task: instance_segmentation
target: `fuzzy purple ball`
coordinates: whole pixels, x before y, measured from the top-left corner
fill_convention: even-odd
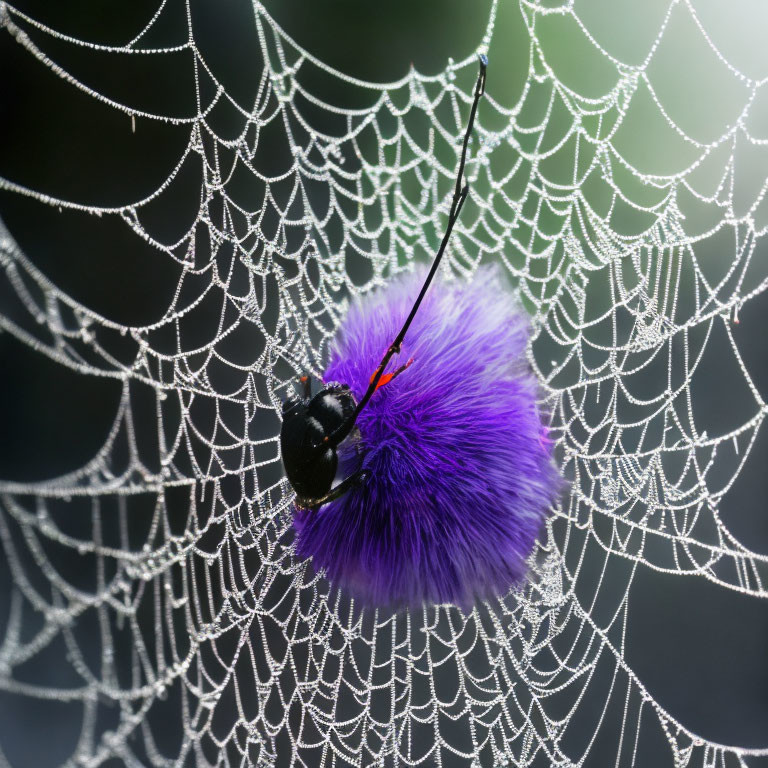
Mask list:
[[[397,357],[387,366],[390,371],[412,357],[413,365],[377,391],[358,418],[359,440],[349,438],[339,447],[340,477],[345,477],[364,467],[372,472],[365,482],[317,511],[296,511],[296,553],[324,569],[329,580],[368,605],[393,608],[449,603],[468,608],[477,600],[505,593],[526,576],[528,559],[547,512],[563,487],[536,403],[539,387],[524,358],[529,322],[505,286],[498,268],[485,267],[467,284],[438,281],[430,288]],[[359,402],[373,373],[406,318],[426,275],[421,271],[397,280],[353,305],[336,338],[324,380],[347,383]]]

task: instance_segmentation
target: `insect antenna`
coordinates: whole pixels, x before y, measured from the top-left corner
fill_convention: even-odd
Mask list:
[[[486,72],[488,61],[485,55],[479,54],[480,70],[476,84],[468,123],[464,138],[454,193],[446,229],[435,258],[428,274],[406,320],[393,342],[387,350],[371,378],[366,392],[352,413],[333,433],[326,435],[308,456],[307,461],[311,461],[329,445],[336,446],[350,433],[360,413],[365,407],[380,384],[387,365],[393,356],[400,351],[400,347],[438,268],[468,192],[468,185],[462,183],[468,147],[480,98],[485,93]],[[392,378],[409,365],[411,360],[392,374]]]
[[[394,354],[399,353],[401,345],[438,268],[455,224],[468,193],[468,184],[462,184],[469,140],[472,130],[480,98],[485,93],[486,72],[488,61],[485,55],[479,53],[480,70],[476,84],[468,123],[464,138],[453,198],[446,230],[430,270],[405,322],[393,342],[387,350],[371,378],[367,391],[357,406],[351,418],[353,422],[369,401],[377,388],[388,363]]]

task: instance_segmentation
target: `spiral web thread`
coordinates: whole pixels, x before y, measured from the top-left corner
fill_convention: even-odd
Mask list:
[[[603,48],[575,6],[520,5],[529,35],[529,71],[522,96],[511,110],[494,101],[494,9],[480,51],[490,52],[492,68],[468,163],[469,197],[449,249],[446,272],[469,281],[482,260],[499,260],[511,274],[535,323],[529,358],[542,383],[570,493],[552,516],[525,589],[465,615],[449,605],[393,616],[357,607],[291,553],[291,491],[282,474],[278,448],[279,404],[305,366],[319,375],[328,342],[352,297],[386,281],[412,258],[429,259],[444,223],[476,69],[474,57],[430,77],[413,70],[399,82],[379,86],[338,74],[293,43],[258,3],[253,4],[253,30],[263,66],[256,102],[244,108],[216,81],[192,34],[176,47],[154,49],[143,43],[173,5],[163,0],[142,34],[122,47],[97,46],[48,28],[8,4],[0,4],[3,31],[70,85],[137,120],[167,120],[188,127],[189,142],[173,173],[150,197],[118,208],[84,206],[0,179],[2,187],[53,205],[118,218],[180,268],[180,289],[154,325],[127,328],[96,314],[52,285],[0,224],[1,271],[19,305],[1,312],[0,328],[64,367],[123,382],[120,405],[105,444],[81,470],[40,483],[1,482],[0,541],[14,583],[0,655],[0,688],[10,694],[82,704],[81,729],[68,764],[98,766],[113,757],[127,765],[520,765],[589,766],[596,740],[610,734],[618,766],[640,765],[646,739],[666,742],[671,766],[757,765],[768,751],[718,744],[690,732],[652,697],[625,658],[629,592],[638,569],[657,569],[669,580],[687,573],[758,600],[767,598],[768,559],[737,540],[718,516],[720,501],[747,460],[767,410],[732,337],[740,306],[766,287],[765,261],[756,258],[768,218],[765,178],[749,182],[739,152],[761,153],[768,143],[750,121],[764,81],[733,66],[689,1],[673,2],[658,15],[658,28],[641,63],[628,65]],[[51,40],[87,50],[161,57],[185,50],[193,54],[198,113],[188,118],[143,112],[109,99],[47,57],[45,43]],[[693,32],[740,101],[713,138],[689,136],[658,89],[653,66],[680,25]],[[724,434],[705,433],[691,390],[708,346],[719,333],[744,385],[750,416]],[[613,83],[599,98],[581,95],[550,60],[543,33],[556,24],[569,24],[612,73]],[[144,209],[166,193],[186,163],[202,168],[199,211],[187,234],[174,243],[161,242],[143,219]],[[664,174],[639,169],[626,138],[641,124],[637,105],[644,105],[689,153],[681,170]],[[319,70],[367,98],[369,107],[352,110],[323,103],[303,82]],[[66,687],[29,681],[26,670],[54,647],[80,683]],[[260,171],[255,148],[268,128],[284,134],[291,160],[278,176]],[[157,425],[151,447],[138,438],[130,392],[141,383],[155,392]],[[75,553],[93,588],[73,584],[52,565],[50,551]],[[208,118],[223,104],[243,126],[235,141],[217,137]],[[260,202],[246,208],[229,194],[236,174],[260,190]],[[189,319],[213,304],[211,341],[193,338]],[[251,363],[232,362],[224,343],[241,335],[254,349]],[[90,537],[73,537],[59,521],[75,514],[90,522]],[[138,547],[127,531],[138,514],[151,520]],[[579,586],[589,560],[603,570],[594,584]],[[159,745],[162,730],[177,733],[174,749]],[[169,330],[175,350],[155,340]],[[631,566],[609,576],[606,570],[619,561]],[[647,372],[642,397],[633,390]]]

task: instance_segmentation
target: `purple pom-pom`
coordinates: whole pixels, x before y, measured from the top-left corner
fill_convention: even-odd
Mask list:
[[[476,600],[502,594],[525,578],[528,559],[545,516],[562,486],[536,403],[538,386],[524,356],[528,333],[527,316],[516,306],[496,267],[482,268],[470,284],[438,282],[430,288],[397,357],[387,368],[391,371],[412,357],[413,365],[378,390],[356,420],[361,439],[348,438],[339,448],[340,477],[346,477],[364,466],[371,476],[338,499],[315,511],[297,510],[294,521],[297,553],[325,570],[329,580],[366,604],[394,608],[432,603],[452,603],[468,608]],[[400,279],[353,305],[336,339],[324,380],[348,383],[359,402],[377,365],[400,329],[423,283],[423,272]]]

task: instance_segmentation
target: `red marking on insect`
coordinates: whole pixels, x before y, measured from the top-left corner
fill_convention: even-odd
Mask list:
[[[382,376],[376,387],[375,391],[389,382],[394,377],[394,373],[390,373]],[[372,375],[371,380],[374,379]]]
[[[414,358],[410,358],[403,366],[390,373],[382,375],[374,391],[378,390],[381,387],[388,383],[406,369],[414,362]],[[374,372],[370,378],[369,382],[372,382],[376,375]]]

